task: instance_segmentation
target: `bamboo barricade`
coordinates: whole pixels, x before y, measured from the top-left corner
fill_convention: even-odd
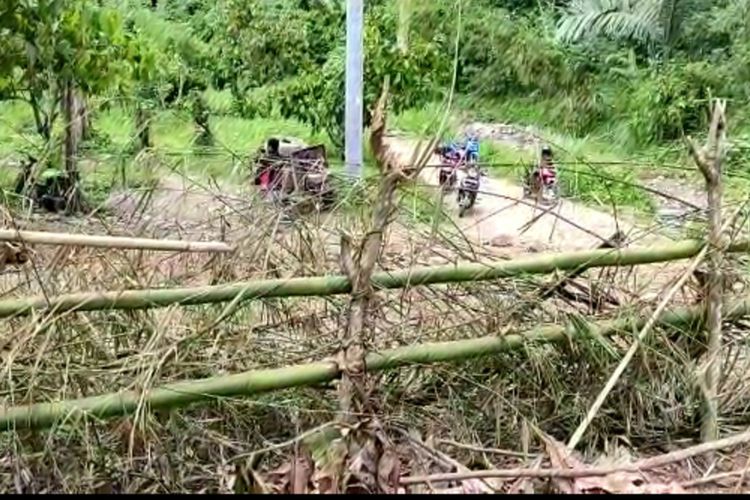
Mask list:
[[[272,391],[319,384],[331,381],[340,376],[340,369],[334,361],[323,361],[287,367],[257,370],[225,376],[176,382],[142,392],[134,391],[123,391],[76,399],[11,407],[0,408],[0,432],[14,430],[47,428],[63,421],[73,422],[82,417],[104,419],[131,414],[141,405],[151,410],[182,407],[198,402],[238,396],[251,396]],[[462,361],[519,348],[530,343],[549,343],[582,336],[610,336],[619,332],[631,332],[640,328],[647,322],[648,315],[593,323],[586,329],[574,328],[570,325],[543,326],[524,332],[502,336],[495,335],[474,339],[413,345],[370,354],[366,358],[367,372],[385,371],[409,365]],[[695,307],[678,309],[664,313],[658,323],[662,325],[683,329],[703,321],[705,309],[701,304]],[[745,299],[725,305],[725,319],[730,320],[750,315],[750,296]]]
[[[0,301],[0,318],[27,315],[35,311],[60,312],[121,309],[128,310],[159,308],[177,304],[183,306],[276,297],[324,296],[351,293],[351,280],[342,274],[320,277],[262,280],[189,288],[134,290],[66,294],[48,298],[42,297],[24,298]],[[676,243],[645,248],[620,250],[604,249],[545,255],[487,264],[478,263],[414,268],[400,271],[375,273],[372,277],[373,287],[381,289],[394,289],[412,286],[490,280],[528,275],[602,267],[638,265],[686,259],[697,255],[706,243],[696,240],[685,240]],[[750,241],[744,240],[728,245],[727,252],[745,252],[750,250]]]

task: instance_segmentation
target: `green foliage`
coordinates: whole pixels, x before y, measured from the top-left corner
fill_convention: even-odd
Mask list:
[[[702,63],[672,64],[658,69],[654,69],[645,77],[632,82],[619,97],[618,108],[627,116],[634,140],[641,145],[649,142],[680,139],[684,132],[691,133],[704,130],[707,125],[707,117],[709,91],[720,88],[721,83],[710,64]]]
[[[409,49],[405,54],[399,49],[396,38],[397,26],[397,17],[390,5],[370,7],[365,20],[365,86],[364,90],[365,112],[365,126],[370,124],[370,110],[380,92],[383,83],[388,77],[391,88],[391,109],[396,112],[426,103],[438,95],[439,83],[446,81],[450,74],[450,61],[442,54],[439,42],[418,37],[410,38]],[[267,115],[276,113],[283,117],[299,119],[309,124],[317,131],[325,131],[334,145],[340,148],[343,144],[344,94],[344,46],[340,44],[331,50],[324,64],[316,70],[288,78],[280,83],[250,92],[239,104],[240,111],[247,116]]]
[[[117,10],[98,6],[85,0],[70,1],[44,0],[29,2],[14,0],[6,2],[2,13],[3,49],[0,55],[0,68],[4,69],[0,82],[0,96],[25,100],[32,106],[37,132],[45,139],[49,139],[61,99],[64,82],[69,82],[86,93],[97,93],[113,86],[129,75],[128,58],[131,54],[127,38],[122,29],[122,18]]]
[[[561,17],[558,29],[558,35],[562,41],[577,41],[588,37],[601,35],[644,42],[662,42],[663,29],[660,24],[659,14],[662,9],[662,0],[573,0],[568,4],[565,15]]]
[[[150,105],[179,102],[181,98],[195,89],[201,91],[208,87],[215,69],[213,63],[215,52],[211,46],[198,37],[195,30],[190,23],[169,20],[146,8],[132,6],[127,13],[126,24],[133,39],[133,44],[137,49],[132,61],[134,79],[130,82],[135,88],[128,89]]]
[[[557,32],[559,39],[569,42],[597,36],[602,36],[650,45],[652,50],[657,47],[667,56],[682,34],[684,24],[687,17],[703,10],[707,2],[700,0],[571,0],[559,22]]]
[[[218,58],[221,62],[219,71],[238,97],[243,96],[250,89],[255,88],[293,76],[313,71],[325,62],[330,51],[343,34],[344,11],[340,2],[310,2],[306,9],[301,9],[284,2],[270,3],[259,0],[227,0],[223,17],[216,28],[220,29]]]
[[[517,121],[550,127],[578,137],[608,134],[608,138],[634,148],[678,140],[683,133],[701,133],[705,127],[708,96],[719,95],[730,98],[731,127],[749,127],[750,67],[750,0],[465,0],[459,3],[452,0],[366,1],[365,34],[365,125],[385,78],[391,82],[391,115],[402,115],[392,125],[419,130],[435,115],[451,81],[459,18],[460,22],[457,92],[482,104],[472,108],[473,115],[487,121]],[[0,6],[0,99],[24,100],[33,110],[18,127],[12,127],[12,135],[33,126],[47,144],[60,127],[56,125],[63,82],[70,80],[95,103],[98,96],[120,100],[116,111],[96,110],[97,126],[107,131],[86,144],[92,149],[124,148],[133,126],[134,107],[153,117],[154,147],[184,148],[196,136],[188,115],[205,130],[209,124],[217,141],[229,133],[218,124],[257,122],[280,127],[276,133],[287,134],[303,121],[305,136],[326,137],[333,149],[342,147],[344,108],[344,40],[345,2],[338,0],[186,0],[182,2],[159,2],[155,10],[144,0],[5,0]],[[3,149],[20,149],[14,139],[5,139]],[[732,164],[741,169],[744,156],[735,155]],[[574,184],[593,190],[597,188],[580,180]],[[229,134],[243,149],[246,143]]]

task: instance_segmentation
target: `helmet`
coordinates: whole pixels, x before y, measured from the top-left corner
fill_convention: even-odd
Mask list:
[[[541,150],[541,154],[545,156],[552,156],[552,150],[550,146],[548,145],[544,145]]]
[[[269,139],[268,139],[267,143],[266,152],[272,154],[279,154],[280,142],[278,138],[273,137]]]
[[[466,143],[466,148],[471,151],[474,152],[478,152],[479,148],[479,143],[478,138],[474,135],[470,135],[467,140]]]

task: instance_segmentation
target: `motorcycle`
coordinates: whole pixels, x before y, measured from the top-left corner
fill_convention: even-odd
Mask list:
[[[439,172],[439,185],[443,192],[449,192],[454,189],[457,179],[457,161],[453,160],[449,160],[449,162],[441,165]]]
[[[529,169],[524,182],[524,197],[529,197],[533,195],[539,202],[556,203],[559,197],[559,187],[557,179],[557,174],[555,168],[543,167],[538,170]]]
[[[457,178],[456,170],[461,161],[461,155],[449,146],[443,146],[436,148],[436,152],[439,156],[441,161],[441,165],[439,168],[439,186],[443,192],[448,192],[454,189]]]
[[[459,210],[459,218],[463,217],[466,213],[469,210],[475,205],[480,185],[480,179],[483,174],[477,166],[473,165],[468,165],[464,176],[460,179],[457,196],[457,202]]]

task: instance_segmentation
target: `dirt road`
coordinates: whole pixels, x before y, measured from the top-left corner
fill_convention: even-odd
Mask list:
[[[454,216],[454,220],[466,235],[474,240],[499,246],[524,248],[539,247],[551,250],[567,250],[588,249],[598,245],[619,230],[627,234],[631,247],[663,242],[666,238],[648,233],[647,224],[638,224],[633,217],[596,210],[574,201],[563,200],[549,211],[549,207],[535,206],[532,200],[517,201],[523,198],[522,187],[505,179],[483,177],[481,191],[474,209],[462,218],[458,219],[454,193],[445,200]],[[418,141],[394,134],[388,137],[388,145],[392,155],[405,163],[410,161]],[[438,168],[427,168],[423,170],[423,181],[437,187]],[[429,163],[432,167],[439,165],[439,159],[434,155]]]

